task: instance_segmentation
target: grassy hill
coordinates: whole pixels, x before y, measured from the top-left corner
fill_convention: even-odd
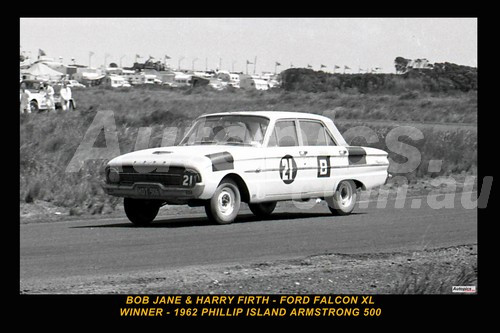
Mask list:
[[[436,93],[443,92],[459,91],[464,92],[473,91],[477,91],[477,68],[445,62],[446,63],[434,63],[431,68],[413,69],[405,69],[404,74],[375,74],[371,73],[357,74],[335,74],[303,68],[294,68],[288,69],[281,73],[282,87],[288,91],[297,91],[320,92],[331,91],[335,90],[340,91],[356,91],[362,93],[402,93],[408,91],[432,92]]]

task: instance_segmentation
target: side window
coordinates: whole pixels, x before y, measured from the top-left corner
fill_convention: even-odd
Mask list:
[[[276,123],[275,127],[277,143],[279,147],[283,147],[298,146],[298,140],[296,126],[294,121],[280,121]]]
[[[301,132],[304,146],[325,146],[329,145],[327,141],[327,137],[325,129],[322,123],[314,121],[307,121],[301,120],[300,123]]]

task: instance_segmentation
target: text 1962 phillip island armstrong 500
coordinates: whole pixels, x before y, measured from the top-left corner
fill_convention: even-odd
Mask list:
[[[274,111],[233,112],[210,114],[199,117],[178,145],[141,150],[122,155],[111,160],[106,167],[106,183],[103,187],[109,195],[124,197],[125,212],[130,221],[137,225],[145,225],[153,221],[163,204],[187,204],[191,206],[204,206],[210,220],[219,224],[231,223],[238,214],[241,202],[246,202],[253,213],[261,217],[271,214],[278,201],[320,198],[326,200],[332,213],[343,215],[351,213],[356,202],[358,189],[367,189],[384,184],[387,180],[389,163],[386,152],[375,148],[348,146],[331,119],[316,114]]]

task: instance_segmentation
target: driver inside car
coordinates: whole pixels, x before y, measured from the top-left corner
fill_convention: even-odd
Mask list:
[[[223,126],[219,125],[214,127],[213,130],[214,135],[213,136],[213,141],[219,142],[223,142],[226,138],[228,134]]]

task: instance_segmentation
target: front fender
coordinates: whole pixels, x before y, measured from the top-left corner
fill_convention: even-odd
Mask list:
[[[200,194],[199,199],[207,200],[212,198],[218,186],[224,177],[228,174],[234,170],[230,170],[218,171],[213,171],[213,166],[207,166],[200,171],[204,188],[203,192]]]

